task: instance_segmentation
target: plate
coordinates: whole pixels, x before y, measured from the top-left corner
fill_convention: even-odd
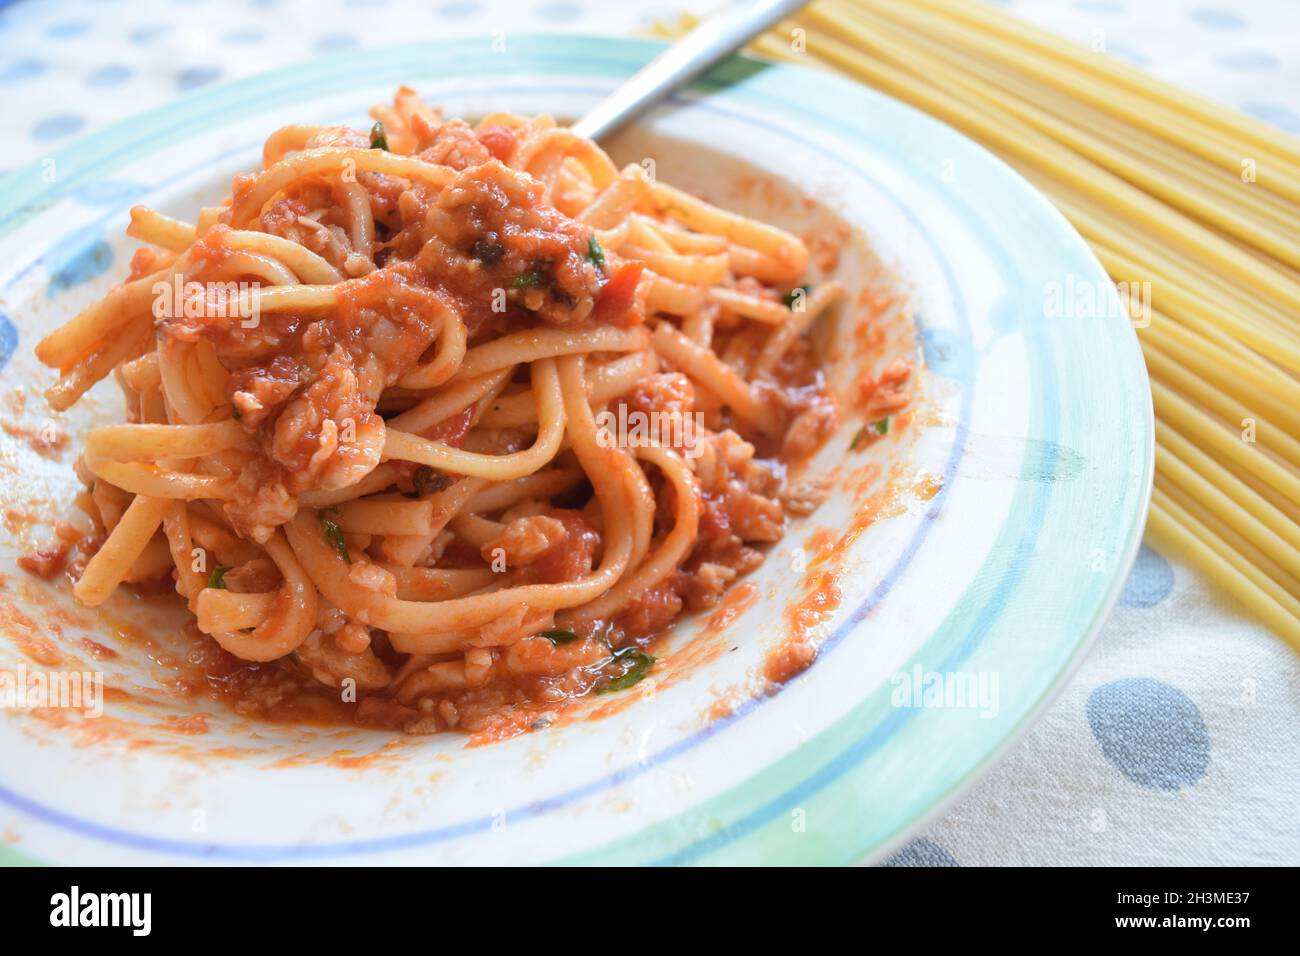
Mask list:
[[[822,72],[733,58],[610,146],[619,161],[652,162],[656,176],[802,232],[845,238],[835,274],[850,286],[852,307],[821,335],[832,350],[831,378],[843,388],[863,367],[853,331],[871,321],[888,326],[882,356],[917,347],[924,357],[923,396],[912,423],[852,453],[854,421],[832,436],[816,462],[836,477],[829,500],[793,527],[720,614],[682,624],[670,640],[664,675],[589,716],[483,746],[456,735],[400,739],[370,730],[255,724],[178,686],[179,620],[151,602],[120,594],[99,614],[76,607],[65,585],[45,585],[13,567],[15,555],[45,539],[77,487],[70,464],[87,423],[119,415],[111,389],[99,389],[70,416],[50,416],[38,395],[52,377],[30,355],[37,339],[121,278],[134,243],[122,237],[128,206],[141,202],[182,217],[222,196],[233,174],[253,167],[266,134],[287,122],[365,122],[365,109],[405,82],[455,116],[503,110],[577,116],[662,49],[650,40],[511,36],[504,50],[487,40],[366,50],[203,90],[86,139],[0,182],[0,332],[5,430],[0,436],[0,489],[6,508],[0,543],[0,670],[103,674],[104,714],[14,706],[0,718],[0,860],[70,863],[324,862],[345,863],[844,863],[879,860],[968,785],[1028,726],[1077,664],[1118,595],[1141,538],[1152,478],[1153,420],[1145,371],[1130,320],[1095,257],[1055,209],[1002,162],[946,127],[877,93]],[[776,687],[764,681],[795,632],[819,646],[816,663]]]

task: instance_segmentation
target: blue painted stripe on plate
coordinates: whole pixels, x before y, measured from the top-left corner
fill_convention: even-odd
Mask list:
[[[655,861],[653,865],[678,865],[689,863],[744,837],[837,781],[843,775],[876,752],[919,713],[911,708],[895,708],[890,715],[812,774],[776,796],[739,821]],[[934,668],[941,673],[953,671],[977,648],[1001,614],[1027,568],[1027,561],[1041,530],[1052,491],[1055,462],[1042,481],[1031,483],[1030,523],[1017,543],[1014,572],[1003,576],[963,641]],[[1035,389],[1035,397],[1044,403],[1046,441],[1054,440],[1058,432],[1059,405],[1054,368],[1042,334],[1025,335],[1035,343],[1038,359],[1035,368],[1044,369],[1047,386],[1040,392]],[[1007,288],[1019,288],[1016,271],[994,233],[988,230],[950,190],[950,198],[967,227],[987,237],[986,248],[994,253]],[[876,604],[870,599],[826,643],[833,646],[846,638]],[[963,448],[972,392],[968,384],[963,390],[962,443]],[[947,472],[954,473],[961,455],[956,446]],[[955,295],[961,295],[952,275],[946,278]],[[921,531],[928,531],[929,520]],[[948,491],[946,482],[941,494]]]

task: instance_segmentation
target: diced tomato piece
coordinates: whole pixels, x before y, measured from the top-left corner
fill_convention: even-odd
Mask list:
[[[51,546],[38,549],[18,557],[16,563],[25,570],[43,579],[49,579],[59,572],[64,566],[68,553],[68,546],[66,542],[57,542]]]
[[[454,447],[461,447],[471,427],[474,405],[465,409],[458,415],[454,415],[438,423],[427,430],[423,435],[431,440],[441,442]]]
[[[488,125],[477,131],[475,135],[479,140],[498,160],[505,161],[512,153],[516,144],[516,138],[514,132],[510,128],[499,125]]]
[[[627,262],[620,266],[601,290],[593,311],[593,318],[599,322],[609,322],[621,318],[631,307],[643,269],[643,262]]]

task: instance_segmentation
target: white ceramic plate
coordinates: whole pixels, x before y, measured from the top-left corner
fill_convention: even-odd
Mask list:
[[[0,182],[0,335],[6,419],[38,434],[48,421],[72,438],[61,454],[44,458],[22,434],[0,434],[0,488],[7,510],[0,548],[0,669],[99,670],[113,693],[102,717],[20,709],[0,715],[0,859],[69,862],[847,862],[878,858],[977,775],[1024,728],[1069,673],[1116,597],[1140,539],[1152,474],[1152,420],[1145,373],[1131,327],[1095,258],[1057,212],[1001,162],[942,125],[861,87],[821,73],[734,59],[612,147],[620,161],[654,158],[658,176],[802,232],[847,224],[854,232],[836,272],[856,295],[892,274],[907,305],[883,351],[907,349],[912,320],[925,357],[924,400],[916,420],[863,452],[847,453],[856,421],[831,438],[818,463],[836,472],[835,492],[815,515],[796,524],[751,580],[757,597],[722,630],[697,621],[679,627],[660,671],[609,714],[474,748],[456,735],[398,740],[377,731],[261,726],[203,700],[166,691],[169,654],[184,653],[176,615],[121,595],[100,615],[77,608],[65,586],[46,585],[13,568],[13,557],[45,537],[77,486],[70,465],[85,425],[119,415],[110,388],[70,416],[49,416],[36,392],[52,379],[30,356],[35,341],[121,277],[134,244],[122,237],[128,206],[141,201],[186,218],[256,162],[264,135],[285,122],[365,122],[365,110],[405,81],[456,116],[501,109],[577,116],[658,50],[650,41],[514,37],[504,55],[470,41],[343,56],[207,90],[94,136]],[[814,623],[819,660],[776,694],[755,693],[766,657],[818,589],[839,594]],[[832,343],[833,379],[842,385],[859,370],[851,329],[870,310],[858,303],[821,335]],[[84,636],[116,651],[108,660],[89,654]]]

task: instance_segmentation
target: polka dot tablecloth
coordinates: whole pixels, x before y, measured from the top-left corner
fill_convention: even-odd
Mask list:
[[[1300,657],[1245,616],[1242,609],[1179,560],[1144,547],[1116,609],[1086,661],[1049,711],[984,779],[886,862],[890,865],[1074,864],[1300,864]],[[0,172],[37,160],[72,139],[198,87],[331,52],[493,30],[632,33],[687,6],[701,13],[717,3],[488,0],[413,4],[387,0],[69,0],[25,1],[0,8]],[[1300,131],[1300,1],[1288,0],[1011,0],[1010,10],[1295,133]]]

